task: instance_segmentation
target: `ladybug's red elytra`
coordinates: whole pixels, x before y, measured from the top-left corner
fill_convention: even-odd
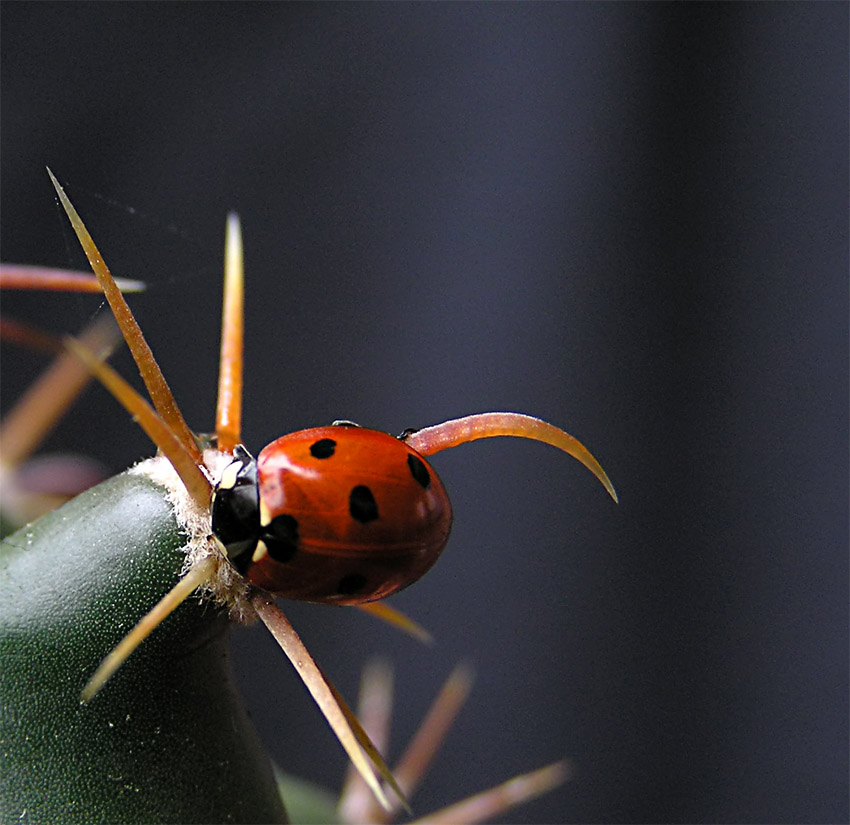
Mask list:
[[[339,604],[359,604],[385,598],[419,579],[436,561],[447,542],[452,521],[451,506],[443,484],[426,460],[402,440],[388,434],[343,422],[330,426],[303,430],[279,438],[263,449],[256,460],[241,445],[234,450],[234,461],[225,468],[213,495],[211,527],[234,565],[249,582],[279,596],[306,601]]]

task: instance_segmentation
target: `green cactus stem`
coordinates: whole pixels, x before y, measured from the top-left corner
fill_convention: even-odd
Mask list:
[[[80,691],[103,657],[176,580],[183,565],[182,539],[163,489],[141,474],[126,472],[91,489],[0,543],[0,822],[71,823],[155,823],[286,822],[286,817],[269,760],[233,686],[227,644],[228,620],[223,611],[192,598],[160,626],[89,705],[80,705]]]

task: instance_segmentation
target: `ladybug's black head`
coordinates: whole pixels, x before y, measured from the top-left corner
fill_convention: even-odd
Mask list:
[[[214,491],[211,508],[213,532],[224,547],[231,562],[241,573],[246,568],[256,547],[260,531],[259,500],[257,477],[257,462],[242,445],[237,445],[234,450],[234,460],[226,466]]]

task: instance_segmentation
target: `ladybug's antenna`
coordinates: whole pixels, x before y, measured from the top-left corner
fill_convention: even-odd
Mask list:
[[[201,452],[179,409],[168,385],[139,326],[92,238],[52,171],[48,168],[48,173],[63,207],[116,318],[155,408],[164,422],[168,425],[198,465],[202,464]]]
[[[243,368],[244,308],[244,258],[240,223],[237,213],[230,213],[227,220],[225,244],[223,309],[222,314],[220,365],[216,422],[217,447],[220,451],[231,452],[241,441],[241,427]]]
[[[518,413],[504,412],[493,412],[472,415],[452,420],[411,433],[403,437],[406,444],[424,456],[483,438],[502,436],[517,437],[544,442],[561,450],[574,457],[590,470],[603,485],[614,501],[618,503],[618,497],[606,473],[588,450],[576,439],[564,431],[542,420]]]

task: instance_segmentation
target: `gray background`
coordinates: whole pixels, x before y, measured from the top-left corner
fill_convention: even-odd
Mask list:
[[[190,423],[202,431],[213,423],[223,217],[234,207],[244,222],[248,275],[245,440],[255,450],[284,432],[344,417],[393,432],[476,411],[516,408],[561,424],[591,447],[619,487],[619,508],[578,464],[538,444],[493,440],[440,455],[433,461],[452,494],[457,526],[438,567],[394,602],[432,629],[440,644],[427,650],[353,612],[307,605],[286,606],[312,651],[350,697],[363,660],[380,651],[398,665],[396,752],[455,661],[472,659],[480,676],[472,699],[414,806],[421,813],[566,754],[578,765],[574,782],[509,817],[514,822],[607,821],[846,822],[848,761],[847,359],[847,4],[680,5],[584,4],[413,5],[4,3],[2,13],[2,255],[7,261],[83,267],[43,169],[52,165],[117,273],[146,279],[151,285],[133,304]],[[236,667],[253,715],[272,752],[292,772],[337,785],[345,760],[285,661],[263,631],[236,632]],[[46,445],[94,454],[116,471],[151,451],[145,439],[101,389],[92,389]],[[5,294],[2,311],[57,332],[76,331],[99,309],[99,298]],[[43,362],[34,354],[3,358],[3,407],[8,407]],[[133,368],[123,353],[115,361],[126,376]]]

